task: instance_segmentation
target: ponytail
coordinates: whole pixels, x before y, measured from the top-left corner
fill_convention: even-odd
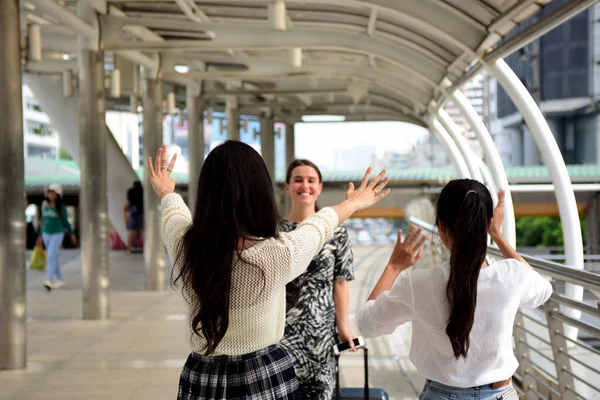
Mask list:
[[[492,201],[487,188],[477,181],[464,180],[450,182],[459,182],[462,190],[448,190],[444,194],[445,188],[438,202],[438,221],[442,222],[446,228],[452,243],[450,262],[450,274],[446,290],[446,294],[450,305],[450,312],[446,329],[446,333],[451,343],[454,355],[458,359],[462,357],[466,358],[470,344],[469,338],[474,322],[477,299],[477,284],[480,270],[486,258],[488,225],[493,213]]]

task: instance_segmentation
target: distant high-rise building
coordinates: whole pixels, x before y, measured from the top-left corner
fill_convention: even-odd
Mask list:
[[[23,104],[24,151],[25,157],[34,157],[54,159],[58,159],[60,155],[60,139],[58,133],[52,128],[48,115],[44,113],[29,87],[24,85],[22,90]]]
[[[566,163],[571,164],[594,164],[600,162],[600,115],[598,104],[600,97],[600,48],[596,43],[600,33],[600,23],[597,17],[600,13],[600,5],[595,5],[575,16],[530,44],[512,54],[505,59],[533,96],[546,118]],[[492,116],[491,131],[505,165],[540,165],[542,161],[534,140],[522,117],[504,90],[493,82],[490,88],[490,99],[497,98],[497,115]],[[538,15],[532,17],[532,21],[550,13],[568,0],[558,0],[551,3]],[[526,22],[508,36],[513,35],[528,25]]]

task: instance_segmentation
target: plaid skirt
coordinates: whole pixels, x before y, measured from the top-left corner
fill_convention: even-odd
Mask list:
[[[294,370],[291,356],[282,348],[278,345],[273,345],[267,348],[246,355],[205,357],[196,353],[190,353],[182,372],[179,385],[178,400],[206,400],[210,399],[261,400],[297,400],[301,398],[297,379]]]

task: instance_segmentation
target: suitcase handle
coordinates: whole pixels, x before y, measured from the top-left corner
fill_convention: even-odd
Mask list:
[[[369,386],[368,363],[368,349],[365,345],[362,349],[363,350],[364,366],[364,400],[369,400],[370,395],[369,392]],[[336,400],[341,400],[340,388],[339,375],[339,356],[336,357],[338,363],[336,371]]]

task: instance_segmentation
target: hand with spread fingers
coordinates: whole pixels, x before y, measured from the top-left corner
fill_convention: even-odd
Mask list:
[[[398,271],[402,271],[412,266],[418,262],[423,253],[422,245],[426,242],[427,238],[421,227],[411,226],[411,227],[403,242],[402,237],[402,230],[398,230],[398,239],[389,260],[388,265]]]
[[[373,169],[369,167],[366,172],[359,187],[355,190],[354,184],[350,181],[346,195],[346,199],[355,203],[357,210],[361,210],[367,208],[376,203],[388,195],[391,189],[383,190],[389,181],[388,177],[382,180],[386,173],[385,169],[380,172],[370,183],[369,178]]]
[[[176,179],[171,179],[171,172],[172,172],[177,158],[177,154],[174,154],[169,164],[167,166],[167,149],[165,145],[158,149],[154,165],[150,156],[147,161],[150,175],[150,181],[155,192],[161,199],[167,194],[174,192],[176,181]]]

